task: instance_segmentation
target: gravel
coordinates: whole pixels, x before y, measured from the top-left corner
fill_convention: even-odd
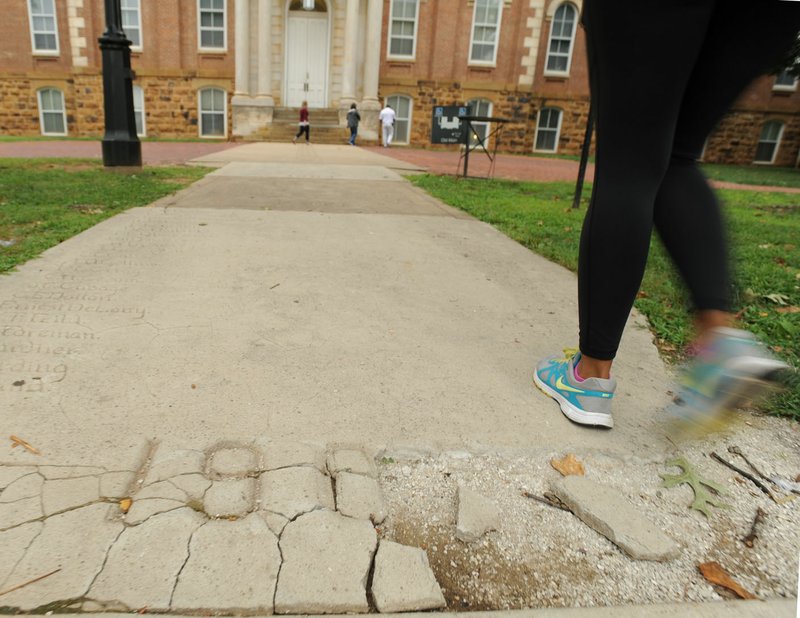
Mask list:
[[[726,449],[736,444],[767,476],[774,474],[793,481],[800,472],[800,430],[795,423],[754,416],[727,436],[720,435],[665,453],[632,454],[624,459],[597,452],[574,452],[585,464],[587,477],[615,487],[646,517],[675,540],[681,549],[678,559],[665,563],[634,561],[571,514],[523,496],[523,491],[542,496],[558,473],[549,464],[550,458],[567,454],[534,447],[527,451],[469,454],[462,451],[428,456],[418,461],[395,461],[389,452],[379,463],[379,477],[390,514],[379,530],[383,538],[425,549],[450,610],[484,610],[576,606],[599,606],[730,599],[732,594],[703,580],[696,565],[712,560],[720,563],[746,589],[764,599],[796,596],[797,586],[797,558],[800,547],[800,499],[776,504],[749,482],[708,457],[712,450],[745,469],[745,463]],[[724,497],[730,508],[712,510],[711,520],[688,508],[694,495],[687,485],[665,490],[659,474],[679,472],[664,463],[678,455],[685,456],[701,475],[722,484],[730,494]],[[470,546],[455,540],[458,485],[463,485],[491,499],[502,512],[498,528]],[[768,513],[753,548],[747,548],[740,540],[748,534],[758,506]]]

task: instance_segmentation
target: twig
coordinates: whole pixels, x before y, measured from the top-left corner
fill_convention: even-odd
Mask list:
[[[757,528],[763,521],[766,516],[766,512],[759,507],[758,507],[751,529],[749,533],[742,541],[748,548],[752,548],[757,537]]]
[[[759,477],[764,480],[776,484],[758,469],[744,454],[738,446],[732,445],[734,446],[729,446],[727,450],[731,453],[740,456],[745,462],[753,471]]]
[[[524,497],[535,500],[551,507],[566,511],[571,512],[569,509],[556,499],[552,498],[546,494],[543,496],[538,496],[529,492],[525,491],[521,493]]]
[[[753,482],[759,489],[774,501],[775,501],[775,497],[767,486],[763,484],[760,480],[751,474],[739,468],[733,464],[727,461],[714,452],[709,455],[715,460]]]
[[[14,435],[13,434],[10,438],[12,444],[12,448],[16,448],[17,446],[21,446],[30,452],[36,455],[41,455],[41,452],[36,448],[26,441]]]
[[[280,284],[281,283],[277,283],[275,284],[269,288],[271,290],[277,288]]]
[[[63,569],[59,568],[46,574],[18,585],[2,592],[0,592],[0,596],[2,596],[10,593],[42,580],[62,570]]]

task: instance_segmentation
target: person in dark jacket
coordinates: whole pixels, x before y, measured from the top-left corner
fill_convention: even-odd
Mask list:
[[[307,105],[307,101],[303,101],[301,107],[300,112],[299,129],[297,134],[293,139],[293,143],[296,143],[298,138],[304,133],[306,137],[306,144],[310,144],[310,135],[309,114]]]
[[[348,143],[353,146],[355,146],[359,123],[361,118],[355,102],[351,104],[351,105],[347,115],[347,125],[350,130],[350,137]]]

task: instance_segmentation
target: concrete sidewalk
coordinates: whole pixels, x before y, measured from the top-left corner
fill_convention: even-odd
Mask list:
[[[415,491],[382,497],[398,479],[425,475],[419,462],[444,457],[452,468],[437,491],[449,497],[460,474],[484,469],[475,457],[490,453],[524,464],[529,475],[552,454],[570,451],[597,458],[596,468],[661,464],[673,447],[661,430],[657,415],[669,398],[670,381],[642,317],[633,314],[616,370],[620,383],[613,432],[592,430],[569,423],[531,384],[531,369],[539,357],[576,344],[575,276],[411,186],[378,155],[353,147],[246,145],[199,159],[220,167],[201,182],[150,207],[130,210],[52,249],[0,281],[0,407],[4,432],[29,442],[40,454],[6,441],[0,448],[0,549],[0,592],[60,568],[42,581],[0,597],[0,605],[31,611],[49,604],[59,609],[311,613],[363,612],[380,605],[380,587],[368,577],[386,542],[370,523],[398,531],[401,511],[415,508]],[[567,538],[630,562],[596,533],[576,520]],[[786,593],[790,573],[757,580],[767,594]],[[796,533],[779,528],[787,546],[773,563],[782,565],[797,547]],[[720,598],[693,573],[699,599]],[[789,426],[777,422],[757,425],[774,437]],[[451,608],[460,593],[455,582],[444,591]],[[672,590],[650,601],[679,600]],[[799,462],[796,453],[781,460],[790,468]],[[428,599],[413,609],[441,607]],[[576,570],[572,586],[580,588],[583,576]],[[787,504],[786,526],[797,519]],[[408,460],[408,470],[386,466]],[[420,581],[433,575],[421,567]]]

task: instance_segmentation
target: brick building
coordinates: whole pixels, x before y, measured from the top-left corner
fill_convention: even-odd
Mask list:
[[[377,139],[377,111],[387,100],[398,112],[396,143],[428,145],[433,105],[470,103],[479,114],[512,119],[505,128],[501,148],[515,152],[578,153],[588,112],[588,85],[583,32],[578,24],[581,0],[122,0],[124,29],[133,43],[134,99],[139,133],[152,137],[286,139],[293,129],[301,100],[309,100],[314,138],[343,141],[343,112],[356,101],[364,118],[360,133],[364,139]],[[5,0],[6,18],[0,25],[0,135],[101,136],[103,128],[101,61],[97,40],[104,31],[103,0]],[[795,78],[783,75],[760,77],[739,100],[708,141],[704,159],[718,162],[796,165],[800,148],[800,95]]]

